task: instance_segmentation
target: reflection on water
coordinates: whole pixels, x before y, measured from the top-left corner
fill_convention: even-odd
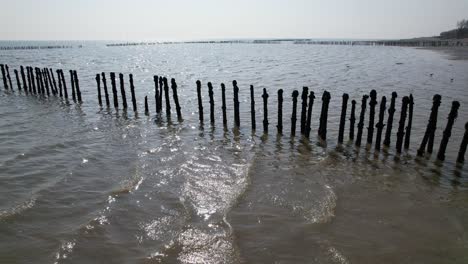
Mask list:
[[[226,45],[198,44],[108,48],[100,43],[87,43],[82,49],[18,51],[1,51],[1,60],[13,69],[21,65],[43,66],[78,70],[84,103],[80,106],[63,102],[57,98],[42,99],[15,92],[0,91],[0,207],[0,263],[369,263],[466,263],[468,259],[468,192],[467,167],[454,164],[467,116],[464,106],[468,103],[466,61],[450,61],[431,51],[391,47],[313,46],[291,45]],[[410,151],[395,155],[393,136],[391,148],[378,152],[369,147],[355,148],[351,141],[337,147],[339,112],[343,91],[357,101],[374,88],[379,97],[398,91],[396,119],[398,120],[402,97],[411,93],[416,97]],[[154,114],[154,99],[150,100],[150,115],[98,107],[94,79],[95,73],[114,71],[134,74],[138,108],[143,109],[143,97],[154,98],[153,73],[177,79],[184,122]],[[312,134],[316,135],[322,92],[326,90],[331,92],[327,142],[320,142],[314,135],[310,141],[300,137],[290,138],[291,92],[306,85],[318,96],[313,111]],[[432,157],[414,158],[424,132],[435,92],[442,95],[435,147],[437,151],[452,99],[460,100],[461,106],[449,146],[445,163],[437,164]],[[258,129],[263,116],[261,89],[268,88],[270,135],[250,131],[250,83],[255,87]],[[216,125],[199,125],[195,82],[202,80],[206,118],[208,113],[208,80],[214,85]],[[284,89],[284,136],[276,135],[276,89]],[[240,91],[241,128],[233,130],[233,103],[231,82],[238,80]],[[220,82],[227,83],[228,128],[222,127]]]

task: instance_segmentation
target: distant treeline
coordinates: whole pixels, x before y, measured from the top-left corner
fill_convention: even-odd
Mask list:
[[[443,32],[440,34],[440,38],[443,39],[461,39],[468,38],[468,19],[464,19],[462,20],[457,22],[457,28],[449,31]]]

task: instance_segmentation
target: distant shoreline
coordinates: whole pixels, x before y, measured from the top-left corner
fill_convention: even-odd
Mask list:
[[[418,47],[418,49],[430,50],[448,55],[452,60],[468,60],[468,46],[446,46],[442,47]]]

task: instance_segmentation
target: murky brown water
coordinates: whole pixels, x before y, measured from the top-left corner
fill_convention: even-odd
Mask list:
[[[209,44],[108,48],[101,43],[85,43],[82,49],[14,51],[0,51],[0,63],[8,63],[11,71],[21,65],[78,70],[84,103],[80,106],[54,98],[45,99],[16,92],[0,92],[0,263],[468,263],[468,168],[455,166],[456,156],[468,117],[468,61],[453,61],[442,55],[426,50],[392,47],[315,46],[299,45]],[[340,147],[336,145],[342,92],[347,93],[360,104],[361,97],[372,89],[388,98],[393,90],[399,92],[391,148],[381,154],[365,147],[358,149],[349,141]],[[94,75],[100,71],[133,73],[140,112],[98,108]],[[435,92],[442,95],[435,146],[437,152],[452,100],[460,100],[461,106],[448,148],[446,162],[441,165],[434,162],[435,157],[414,158],[424,132]],[[312,137],[310,141],[297,137],[291,140],[289,133],[292,91],[306,85],[318,95],[313,110]],[[184,123],[177,122],[175,112],[171,120],[154,114],[152,74],[166,75],[177,79]],[[415,108],[410,150],[396,158],[394,147],[402,95],[414,94]],[[203,83],[206,121],[209,107],[206,83],[211,80],[215,88],[216,125],[213,129],[207,120],[203,129],[199,127],[195,83],[199,78]],[[327,145],[322,145],[316,137],[323,90],[331,92]],[[241,105],[241,128],[239,134],[232,130],[232,82],[235,78],[239,82]],[[284,136],[276,135],[276,91],[279,87],[285,91]],[[270,133],[267,137],[261,134],[262,113],[261,92],[266,87],[270,95],[269,103]],[[219,85],[226,82],[229,130],[222,129]],[[253,134],[250,129],[249,84],[256,87],[257,132]],[[143,99],[146,94],[150,99],[150,117],[143,115]]]

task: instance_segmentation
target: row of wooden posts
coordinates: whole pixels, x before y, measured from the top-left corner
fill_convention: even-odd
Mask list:
[[[390,148],[397,95],[396,91],[392,93],[388,110],[386,96],[381,97],[377,123],[374,123],[377,101],[377,92],[373,89],[369,95],[363,95],[357,126],[356,125],[356,101],[352,99],[349,127],[349,138],[357,147],[361,147],[367,107],[369,103],[369,117],[367,129],[367,146],[374,145],[376,151],[380,151],[382,146]],[[63,70],[56,70],[58,81],[58,86],[55,79],[53,70],[48,68],[21,67],[19,72],[14,70],[18,90],[33,94],[39,94],[45,96],[58,96],[68,98],[67,87]],[[397,130],[396,149],[397,153],[401,153],[403,148],[409,150],[413,116],[414,102],[413,95],[402,97],[401,113]],[[441,102],[441,96],[437,94],[433,98],[433,104],[423,139],[417,151],[417,156],[424,156],[426,152],[431,154],[433,150],[438,113]],[[311,119],[315,96],[314,91],[309,91],[308,87],[303,87],[301,97],[300,132],[305,138],[310,138],[311,130]],[[170,117],[171,109],[168,77],[154,76],[156,113],[162,113],[164,101],[166,115]],[[459,101],[453,101],[447,124],[439,148],[437,159],[441,161],[445,161],[445,154],[460,105]],[[322,140],[327,140],[327,128],[328,112],[331,95],[328,91],[324,91],[321,99],[322,103],[319,122],[318,135]],[[96,75],[98,104],[102,107],[104,98],[107,108],[111,105],[110,94],[107,84],[106,74],[103,72]],[[349,96],[345,92],[342,97],[341,115],[339,125],[338,143],[343,144]],[[240,113],[239,88],[235,79],[232,83],[233,89],[234,113],[234,124],[236,128],[240,128]],[[299,92],[295,89],[292,93],[291,137],[296,136],[297,113]],[[70,69],[70,79],[72,90],[72,99],[81,103],[82,99],[77,72]],[[278,89],[277,94],[278,98],[277,133],[283,135],[283,89]],[[264,87],[262,95],[263,101],[263,130],[264,134],[269,134],[268,105],[269,94]],[[199,121],[203,126],[204,120],[204,113],[201,81],[196,81]],[[214,92],[212,82],[207,82],[210,108],[210,122],[214,127],[215,117]],[[178,120],[183,121],[178,97],[176,80],[172,78],[170,83]],[[111,71],[110,76],[113,107],[119,108],[116,74]],[[457,162],[463,163],[468,143],[468,123],[466,123],[464,136],[458,153]],[[256,131],[255,97],[253,85],[250,86],[251,126],[252,130]],[[8,65],[0,64],[3,80],[4,88],[8,90],[13,88]],[[121,105],[124,109],[128,108],[124,82],[124,75],[120,72],[119,77]],[[227,128],[226,87],[222,82],[221,87],[223,125]],[[131,97],[133,110],[137,112],[137,107],[133,75],[129,74]],[[148,97],[145,95],[145,114],[149,115]],[[386,111],[388,114],[387,121],[384,125]],[[373,140],[375,127],[376,131],[375,144]],[[355,136],[355,126],[358,130]]]

